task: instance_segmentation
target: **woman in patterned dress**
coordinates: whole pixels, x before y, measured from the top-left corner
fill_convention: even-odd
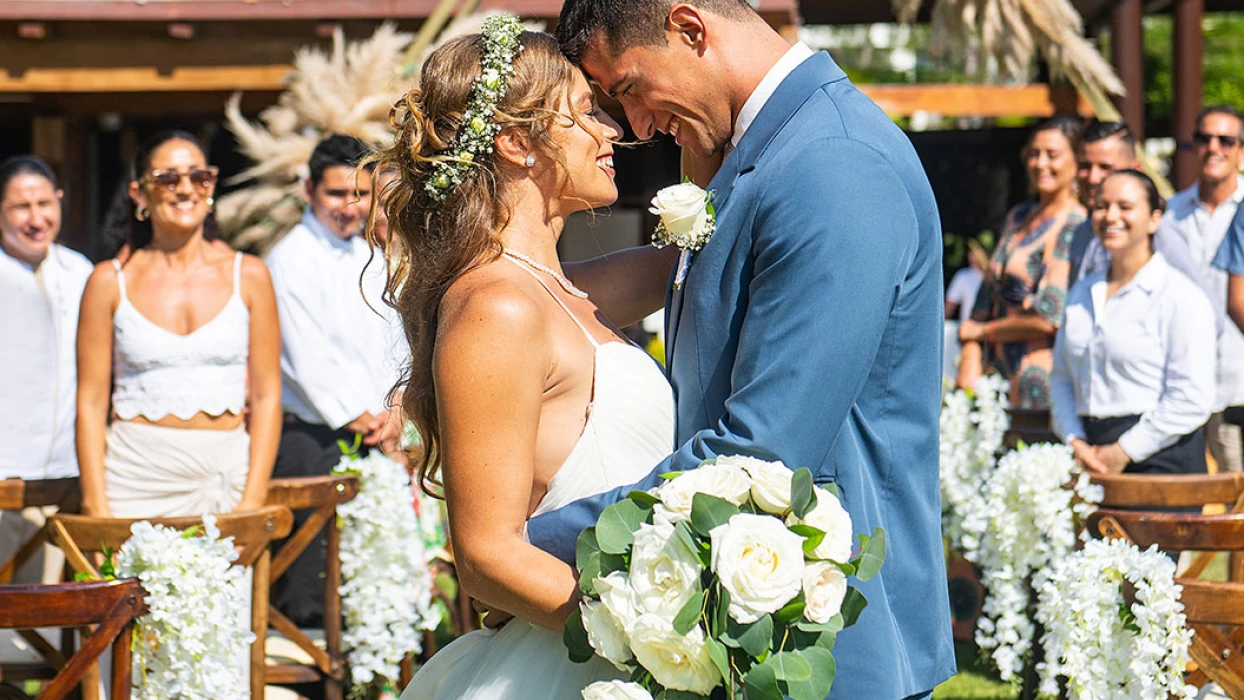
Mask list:
[[[960,325],[960,339],[963,344],[958,380],[959,387],[970,388],[988,362],[1011,381],[1011,406],[1029,410],[1047,410],[1050,405],[1050,372],[1053,366],[1052,347],[1064,309],[1070,269],[1069,248],[1074,230],[1086,219],[1086,210],[1078,200],[1076,190],[1076,152],[1081,125],[1077,118],[1062,116],[1045,121],[1034,130],[1023,152],[1028,179],[1036,199],[1016,205],[1008,214],[1004,231],[996,248],[970,319]]]

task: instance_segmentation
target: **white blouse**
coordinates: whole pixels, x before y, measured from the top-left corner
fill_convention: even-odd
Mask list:
[[[1065,443],[1085,436],[1081,417],[1106,418],[1141,414],[1140,422],[1121,436],[1118,444],[1135,461],[1145,460],[1205,424],[1215,406],[1216,328],[1214,309],[1197,284],[1171,266],[1159,252],[1112,298],[1107,299],[1106,271],[1098,271],[1075,285],[1068,296],[1064,320],[1057,334],[1051,379],[1053,427]]]

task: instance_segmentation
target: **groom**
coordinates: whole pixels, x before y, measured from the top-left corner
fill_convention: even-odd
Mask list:
[[[857,625],[842,633],[834,650],[839,670],[831,698],[923,698],[955,671],[941,537],[938,465],[942,314],[941,239],[937,206],[919,160],[902,131],[851,83],[828,55],[788,44],[741,0],[566,0],[556,34],[564,50],[602,89],[620,101],[638,139],[662,131],[698,156],[727,155],[712,185],[718,229],[685,269],[685,281],[667,299],[667,354],[677,401],[677,451],[640,484],[576,503],[528,522],[529,540],[566,561],[573,561],[577,534],[632,488],[654,487],[661,472],[689,469],[719,454],[746,454],[811,468],[817,483],[836,483],[857,532],[886,529],[890,551],[880,576],[860,586],[870,603]]]

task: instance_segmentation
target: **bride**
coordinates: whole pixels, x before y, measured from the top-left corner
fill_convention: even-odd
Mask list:
[[[389,285],[412,348],[412,366],[402,402],[419,428],[426,448],[418,473],[422,485],[443,484],[458,573],[465,591],[490,607],[512,612],[516,618],[500,630],[470,633],[440,651],[415,677],[402,698],[490,700],[578,698],[582,687],[622,674],[599,657],[586,664],[571,664],[561,641],[563,624],[577,605],[575,570],[525,541],[527,518],[641,479],[673,449],[673,396],[661,368],[640,349],[624,341],[617,330],[660,308],[672,262],[671,253],[643,247],[563,269],[556,255],[556,244],[570,213],[611,204],[618,197],[611,154],[622,129],[601,110],[581,72],[563,58],[553,37],[525,31],[513,16],[491,17],[481,34],[457,38],[430,55],[423,68],[421,84],[394,107],[395,145],[378,155],[377,171],[397,174],[382,196],[399,259]]]

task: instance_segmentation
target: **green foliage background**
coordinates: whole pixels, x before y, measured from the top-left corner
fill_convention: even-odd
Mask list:
[[[1234,13],[1207,14],[1202,25],[1204,48],[1204,76],[1203,105],[1227,103],[1244,110],[1244,42],[1244,14]],[[1144,19],[1144,59],[1146,111],[1149,121],[1166,122],[1171,116],[1173,96],[1172,77],[1172,23],[1170,15],[1152,15]]]

